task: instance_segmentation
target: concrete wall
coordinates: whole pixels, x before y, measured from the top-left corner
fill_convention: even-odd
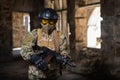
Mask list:
[[[26,0],[19,0],[21,1],[13,0],[0,0],[0,57],[4,59],[5,57],[9,57],[10,54],[12,57],[13,39],[12,41],[13,37],[13,27],[12,23],[13,25],[12,18],[15,16],[12,16],[12,14],[14,11],[19,12],[25,12],[30,13],[31,19],[32,19],[31,22],[31,26],[33,26],[32,29],[34,28],[35,23],[32,23],[34,19],[35,20],[37,21],[39,19],[34,17],[38,16],[38,12],[40,11],[44,4],[43,5],[44,0],[30,0],[32,1]],[[16,26],[21,26],[18,24],[14,25]],[[35,14],[36,12],[36,16],[31,16]],[[22,24],[21,21],[20,24]],[[18,27],[16,28],[19,29]],[[18,18],[20,18],[19,16]],[[18,30],[17,31],[18,33]]]
[[[13,2],[9,0],[1,0],[0,3],[0,56],[1,58],[4,54],[7,58],[10,54],[7,53],[11,53],[12,49],[12,7],[11,7],[13,4]]]
[[[108,65],[113,65],[111,66],[110,67],[111,74],[115,75],[115,76],[119,77],[120,73],[118,72],[120,72],[120,68],[117,66],[120,66],[120,27],[119,29],[120,23],[120,8],[119,10],[120,4],[119,6],[120,1],[118,0],[108,0],[110,1],[106,0],[108,1],[104,0],[101,0],[101,8],[103,20],[102,23],[102,40],[103,38],[102,46],[102,50],[104,55],[106,55],[107,59],[106,63],[110,64]]]

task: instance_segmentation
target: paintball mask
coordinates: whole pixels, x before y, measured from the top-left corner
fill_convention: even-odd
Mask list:
[[[41,12],[40,14],[39,12],[39,17],[38,15],[40,23],[44,31],[49,34],[56,28],[55,25],[58,19],[58,15],[55,10],[54,10],[50,8],[47,8],[42,11]]]

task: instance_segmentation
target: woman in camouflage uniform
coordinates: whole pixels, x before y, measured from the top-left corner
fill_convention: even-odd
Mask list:
[[[25,61],[26,60],[31,61],[31,55],[35,55],[38,54],[34,51],[33,47],[36,45],[40,47],[44,46],[52,50],[56,50],[55,51],[60,53],[65,56],[66,56],[70,55],[68,53],[68,47],[67,40],[65,36],[66,35],[61,34],[61,32],[56,31],[56,29],[55,25],[58,19],[58,15],[53,9],[47,8],[43,10],[39,15],[40,24],[40,28],[32,30],[32,31],[27,34],[23,42],[21,49],[21,55]],[[36,65],[31,64],[29,67],[28,75],[29,79],[34,80],[42,80],[46,79],[45,80],[49,78],[51,80],[56,80],[59,76],[60,75],[59,72],[60,71],[59,68],[60,65],[56,63],[56,61],[55,60],[51,60],[49,64],[48,63],[48,67],[49,69],[44,71],[37,68]],[[35,60],[38,61],[40,60]]]

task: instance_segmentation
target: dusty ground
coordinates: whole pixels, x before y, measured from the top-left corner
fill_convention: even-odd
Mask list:
[[[26,62],[20,57],[14,57],[14,58],[7,60],[3,61],[5,60],[0,61],[0,80],[28,80],[27,74],[28,66],[27,62]],[[110,75],[106,75],[101,72],[103,71],[100,71],[91,75],[84,76],[84,77],[79,74],[78,74],[71,72],[67,71],[63,71],[63,76],[62,76],[57,80],[117,80]],[[102,73],[99,73],[100,72]]]
[[[1,61],[0,64],[0,80],[28,80],[27,75],[28,66],[27,61],[26,63],[23,59],[22,61],[22,58],[13,58],[13,59],[6,61]],[[57,80],[80,80],[82,77],[77,74],[72,73],[65,71],[63,72],[63,76],[62,76]]]

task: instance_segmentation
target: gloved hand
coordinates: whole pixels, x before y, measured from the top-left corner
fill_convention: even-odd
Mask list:
[[[48,64],[39,56],[37,55],[39,54],[34,54],[30,56],[30,61],[34,64],[35,64],[36,67],[41,70],[47,70],[48,68]]]
[[[72,61],[70,57],[62,55],[57,55],[56,58],[58,62],[65,66],[66,65],[68,65],[72,67],[76,67],[76,64]]]

